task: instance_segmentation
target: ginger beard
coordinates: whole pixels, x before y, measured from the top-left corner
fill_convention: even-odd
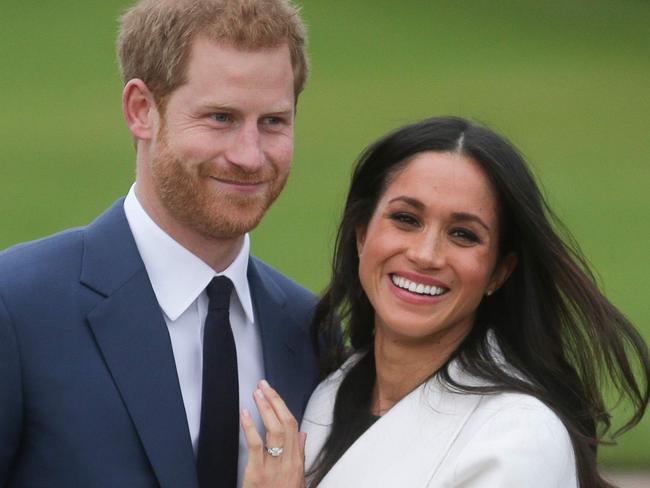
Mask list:
[[[213,239],[236,238],[256,227],[267,210],[280,194],[288,178],[288,171],[281,173],[271,160],[256,172],[247,172],[230,163],[226,169],[206,161],[195,163],[185,161],[177,155],[169,145],[165,124],[163,123],[160,128],[156,147],[151,158],[150,169],[155,185],[155,189],[162,204],[172,217],[205,237]],[[214,178],[242,183],[265,183],[263,190],[251,193],[226,191]]]

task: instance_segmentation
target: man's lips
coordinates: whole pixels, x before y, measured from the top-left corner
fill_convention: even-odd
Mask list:
[[[210,177],[211,180],[215,181],[224,186],[231,188],[236,191],[249,192],[254,192],[258,191],[268,184],[266,181],[245,181],[233,180],[217,177]]]

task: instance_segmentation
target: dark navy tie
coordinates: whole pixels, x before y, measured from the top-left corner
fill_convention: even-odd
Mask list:
[[[237,484],[238,452],[239,448],[239,395],[236,348],[229,320],[229,307],[233,284],[227,277],[214,277],[206,289],[210,301],[204,329],[201,415],[197,459],[197,469],[200,488],[235,488]]]

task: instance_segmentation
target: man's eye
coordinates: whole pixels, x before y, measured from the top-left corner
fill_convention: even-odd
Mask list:
[[[263,119],[263,123],[268,126],[274,126],[287,125],[288,123],[287,119],[283,117],[277,116],[268,116]]]
[[[450,234],[451,236],[470,243],[477,243],[481,241],[476,234],[468,229],[457,228],[451,230]]]
[[[413,215],[406,213],[398,212],[390,215],[390,219],[398,223],[403,224],[409,226],[418,226],[419,222]]]
[[[231,119],[230,118],[229,114],[225,113],[217,113],[212,115],[213,120],[214,120],[221,123],[227,122]]]

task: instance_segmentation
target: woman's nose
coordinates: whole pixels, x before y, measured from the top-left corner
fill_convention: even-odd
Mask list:
[[[432,232],[419,234],[409,246],[406,254],[408,259],[422,269],[436,269],[442,267],[445,261],[445,248],[443,238]]]

